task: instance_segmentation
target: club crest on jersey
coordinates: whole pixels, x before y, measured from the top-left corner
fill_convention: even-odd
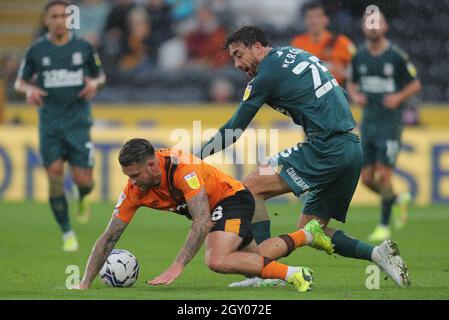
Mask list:
[[[83,60],[81,52],[75,52],[74,54],[73,52],[72,59],[72,64],[75,65],[81,65],[83,62]]]
[[[251,93],[252,87],[253,86],[248,84],[245,90],[243,98],[243,101],[246,101],[249,97]]]
[[[42,66],[50,66],[51,62],[50,57],[46,56],[42,58]]]
[[[384,69],[383,71],[385,76],[391,76],[393,75],[394,67],[391,63],[385,63],[384,65]]]
[[[190,172],[192,173],[187,174],[184,178],[188,184],[190,188],[194,189],[198,189],[200,187],[200,183],[197,176],[195,172]]]
[[[359,67],[359,72],[362,74],[366,74],[367,72],[367,66],[363,64],[362,63]]]

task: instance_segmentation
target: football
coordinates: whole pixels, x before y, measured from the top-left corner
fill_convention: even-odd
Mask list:
[[[105,284],[111,287],[131,287],[136,281],[138,277],[140,267],[138,262],[136,258],[133,254],[126,250],[118,249],[114,249],[108,257],[99,274],[100,277]]]

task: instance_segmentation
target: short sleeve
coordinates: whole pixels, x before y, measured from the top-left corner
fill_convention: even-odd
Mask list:
[[[182,192],[186,201],[187,201],[194,197],[198,194],[205,183],[201,174],[199,165],[191,164],[184,164],[178,167],[174,175],[174,187]]]
[[[357,84],[360,83],[360,74],[358,73],[357,62],[357,56],[354,56],[354,57],[351,62],[348,66],[347,71],[347,79]]]
[[[18,77],[19,79],[23,79],[25,81],[29,81],[32,77],[33,75],[36,71],[36,66],[35,62],[33,58],[33,51],[31,47],[27,50],[27,51],[21,62],[18,73]]]
[[[416,68],[410,60],[407,54],[403,53],[404,54],[398,54],[398,59],[396,69],[397,67],[397,72],[398,82],[403,86],[407,85],[407,84],[416,79],[417,79],[417,73]]]
[[[90,77],[98,77],[102,69],[101,65],[101,61],[99,56],[98,54],[89,43],[88,45],[88,56],[86,61],[86,65],[88,73]]]
[[[136,210],[141,206],[140,204],[133,195],[131,190],[132,186],[129,182],[124,189],[120,194],[116,205],[113,212],[114,215],[121,220],[126,223],[130,223],[135,214]]]

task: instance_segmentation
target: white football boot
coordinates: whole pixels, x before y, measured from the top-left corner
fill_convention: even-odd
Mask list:
[[[396,242],[390,240],[386,240],[380,245],[375,247],[372,254],[372,261],[378,265],[399,287],[407,287],[410,285],[410,281],[409,277],[408,270],[402,258],[401,258],[398,246]]]
[[[251,278],[247,278],[241,281],[232,283],[227,286],[232,287],[281,287],[285,286],[287,282],[283,280],[279,279],[264,279],[257,277],[253,277]]]

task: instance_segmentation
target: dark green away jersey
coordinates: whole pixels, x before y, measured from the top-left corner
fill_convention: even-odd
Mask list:
[[[86,41],[71,35],[71,39],[64,45],[58,46],[49,41],[48,36],[43,36],[31,45],[22,61],[19,71],[18,77],[28,82],[32,80],[35,74],[37,77],[37,85],[49,94],[45,97],[43,106],[39,110],[40,126],[61,127],[76,123],[81,124],[85,123],[89,124],[91,121],[89,102],[84,99],[78,97],[79,92],[82,90],[85,84],[84,77],[97,77],[100,72],[101,64],[99,58],[94,52],[92,46]]]
[[[383,101],[385,95],[397,92],[403,89],[407,84],[416,79],[417,75],[416,69],[410,61],[407,54],[392,43],[389,43],[388,48],[380,55],[374,56],[370,53],[365,45],[360,47],[353,59],[349,77],[353,82],[359,85],[359,90],[367,96],[368,103],[363,109],[363,125],[378,125],[382,124],[391,125],[402,124],[402,106],[394,110],[389,109],[384,106]]]
[[[325,146],[329,138],[349,131],[356,126],[346,98],[346,94],[326,67],[314,56],[303,50],[291,47],[279,47],[272,49],[259,65],[256,76],[248,83],[244,96],[239,107],[232,117],[219,131],[223,139],[222,148],[226,147],[224,131],[226,129],[245,129],[261,107],[265,103],[274,109],[292,118],[293,122],[304,127],[308,140],[318,141],[320,145]],[[205,154],[209,153],[210,149],[206,144],[203,148]]]

